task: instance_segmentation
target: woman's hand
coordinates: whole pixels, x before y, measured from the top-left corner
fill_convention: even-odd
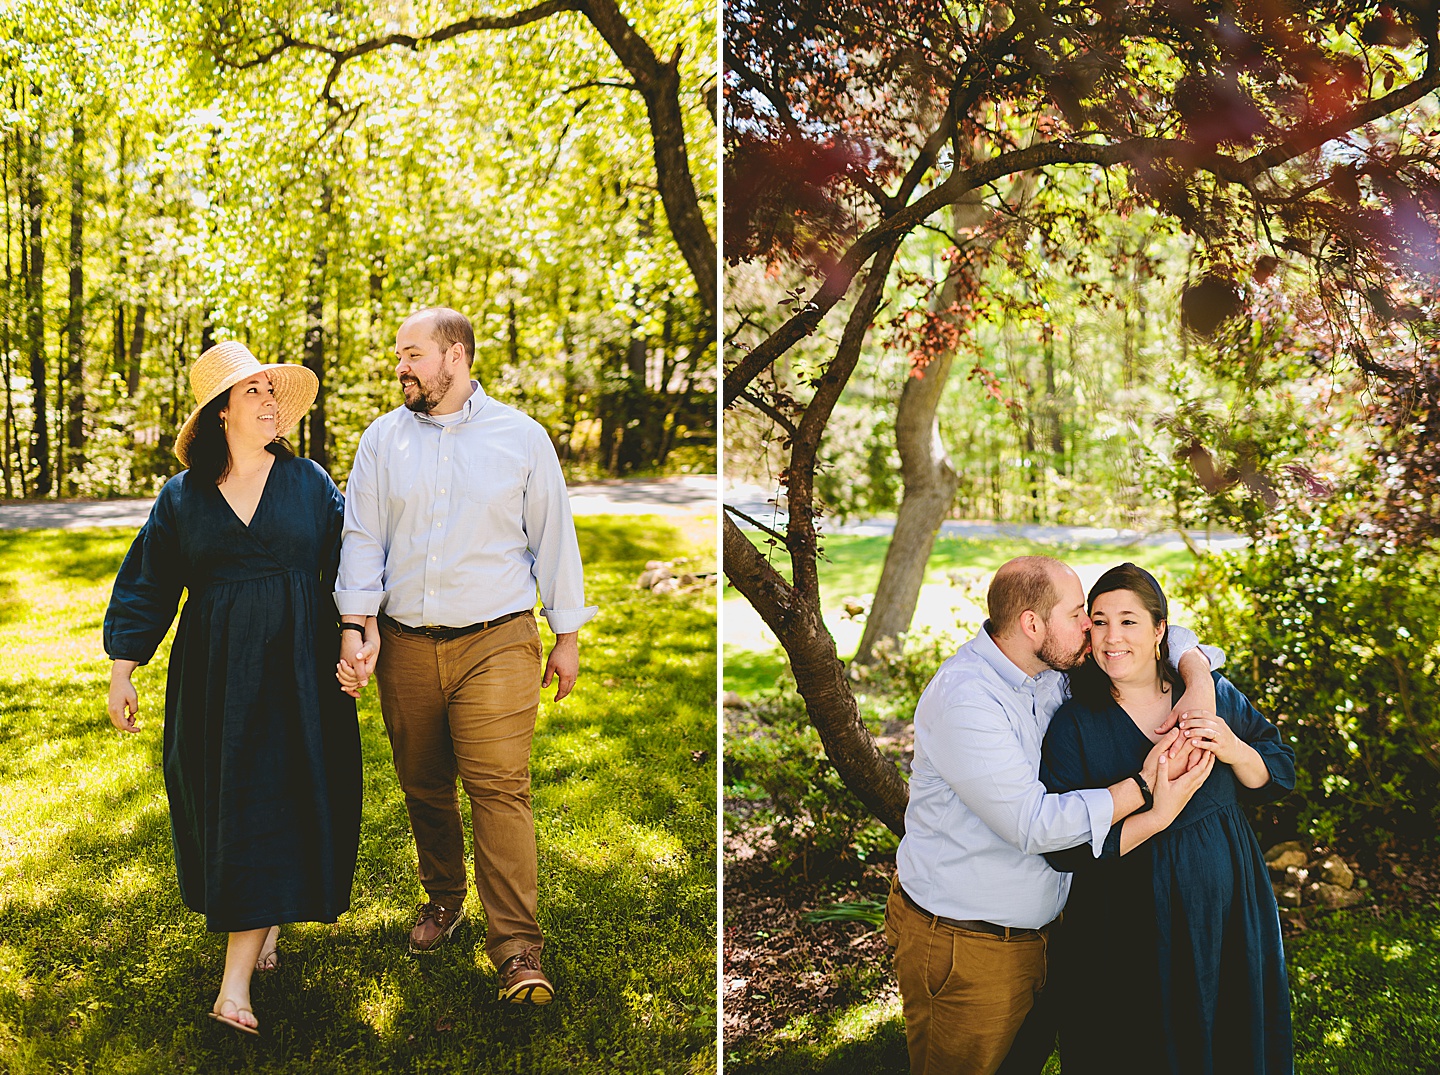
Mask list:
[[[132,733],[138,732],[137,718],[139,711],[138,696],[131,679],[132,671],[138,666],[136,661],[116,660],[112,664],[112,668],[107,703],[107,710],[113,725],[120,731]]]
[[[1212,712],[1193,711],[1183,716],[1180,722],[1180,730],[1192,746],[1212,753],[1217,760],[1233,766],[1242,760],[1241,749],[1244,745],[1227,723]]]
[[[351,637],[357,632],[341,631],[341,657],[336,666],[337,680],[344,692],[356,698],[368,683],[376,664],[381,643],[377,618],[367,616],[363,641],[358,646]]]
[[[1161,737],[1148,754],[1141,768],[1141,775],[1153,794],[1157,786],[1158,761],[1161,756],[1165,754],[1181,740],[1181,733],[1179,729],[1174,729]]]
[[[1206,753],[1196,765],[1187,768],[1178,762],[1172,763],[1167,755],[1162,754],[1158,761],[1159,770],[1154,795],[1153,813],[1166,825],[1173,822],[1210,775],[1216,761],[1214,753]]]

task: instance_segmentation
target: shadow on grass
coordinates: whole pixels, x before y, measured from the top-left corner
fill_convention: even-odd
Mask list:
[[[861,1002],[835,1012],[821,1022],[809,1016],[800,1016],[770,1042],[742,1043],[724,1050],[725,1072],[740,1075],[846,1075],[862,1071],[868,1075],[904,1075],[910,1071],[903,1020],[897,1012],[879,1011],[873,1002]]]
[[[37,573],[71,582],[93,584],[113,579],[136,531],[115,528],[85,530],[19,531],[0,531],[0,562],[10,567],[21,566]]]
[[[629,586],[644,561],[609,557],[675,557],[683,548],[667,528],[588,519],[581,536],[601,614],[582,645],[582,685],[565,704],[546,703],[535,740],[534,789],[541,874],[539,917],[547,936],[545,965],[559,989],[556,1004],[523,1010],[498,1001],[496,974],[483,952],[484,916],[472,892],[461,940],[423,961],[409,956],[402,945],[421,896],[408,820],[373,690],[360,704],[365,808],[351,910],[336,925],[300,924],[282,932],[280,971],[256,977],[252,994],[263,1037],[244,1037],[205,1018],[223,969],[224,942],[182,905],[176,887],[160,761],[164,653],[148,668],[146,728],[134,738],[108,730],[95,679],[19,675],[0,688],[0,771],[7,797],[0,819],[0,1070],[26,1075],[59,1071],[148,1072],[706,1072],[714,1069],[714,757],[714,714],[713,596],[644,596]],[[50,599],[114,571],[129,535],[117,540],[107,563],[103,547],[32,534],[2,543],[6,553],[56,567]],[[103,668],[97,636],[85,667]],[[0,652],[14,640],[0,623]]]

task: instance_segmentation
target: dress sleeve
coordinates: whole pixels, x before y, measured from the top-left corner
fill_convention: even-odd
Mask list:
[[[179,540],[176,507],[178,483],[171,481],[161,492],[152,508],[150,516],[132,543],[116,578],[103,624],[103,641],[105,650],[112,660],[133,660],[142,665],[148,663],[173,621],[184,585],[183,563]]]
[[[1216,673],[1217,712],[1239,737],[1257,751],[1269,771],[1271,779],[1259,788],[1238,787],[1242,801],[1257,804],[1278,800],[1295,787],[1294,750],[1283,742],[1278,728],[1261,714],[1230,681]]]
[[[323,545],[320,551],[321,575],[321,594],[333,594],[336,586],[340,559],[341,541],[345,519],[345,499],[331,478],[322,471],[322,485],[320,493],[323,522]]]
[[[1060,793],[1087,788],[1105,787],[1090,772],[1085,759],[1084,743],[1073,701],[1059,711],[1051,722],[1042,746],[1040,778],[1048,793]],[[1100,858],[1119,858],[1119,846],[1122,821],[1111,826],[1097,856],[1089,843],[1044,854],[1047,861],[1056,872],[1076,872]]]

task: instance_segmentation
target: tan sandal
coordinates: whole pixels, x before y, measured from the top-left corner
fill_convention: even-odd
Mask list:
[[[256,960],[255,970],[261,972],[272,972],[279,968],[278,941],[280,925],[271,926],[260,953]]]
[[[212,1009],[208,1014],[214,1020],[246,1033],[258,1036],[259,1032],[258,1027],[253,1027],[241,1022],[237,1018],[225,1015]],[[237,1014],[241,1012],[248,1012],[254,1018],[252,1009],[240,1007],[237,1002],[230,1000],[220,1002],[222,1010],[227,1005],[233,1006]]]

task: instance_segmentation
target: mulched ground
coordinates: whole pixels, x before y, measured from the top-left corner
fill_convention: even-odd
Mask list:
[[[727,799],[727,815],[740,823],[725,835],[724,964],[723,1041],[728,1048],[743,1040],[763,1040],[803,1013],[820,1017],[863,1000],[899,999],[890,964],[890,950],[881,933],[859,923],[805,924],[802,914],[833,902],[859,898],[884,900],[894,869],[893,859],[850,868],[847,876],[804,878],[780,875],[773,866],[777,849],[766,826],[746,827],[747,803]],[[1440,905],[1440,863],[1418,851],[1351,848],[1339,851],[1368,882],[1372,902],[1344,913],[1377,915]],[[1304,933],[1314,915],[1335,913],[1305,908],[1299,913],[1285,916],[1286,936]]]
[[[805,924],[802,914],[835,901],[859,898],[884,900],[894,868],[893,861],[865,866],[844,879],[781,878],[773,868],[776,848],[767,826],[727,831],[725,839],[724,962],[724,1043],[728,1047],[743,1039],[765,1039],[800,1014],[822,1015],[860,1001],[899,996],[890,968],[890,950],[880,933],[861,923]],[[745,804],[727,800],[727,815],[743,815]]]

